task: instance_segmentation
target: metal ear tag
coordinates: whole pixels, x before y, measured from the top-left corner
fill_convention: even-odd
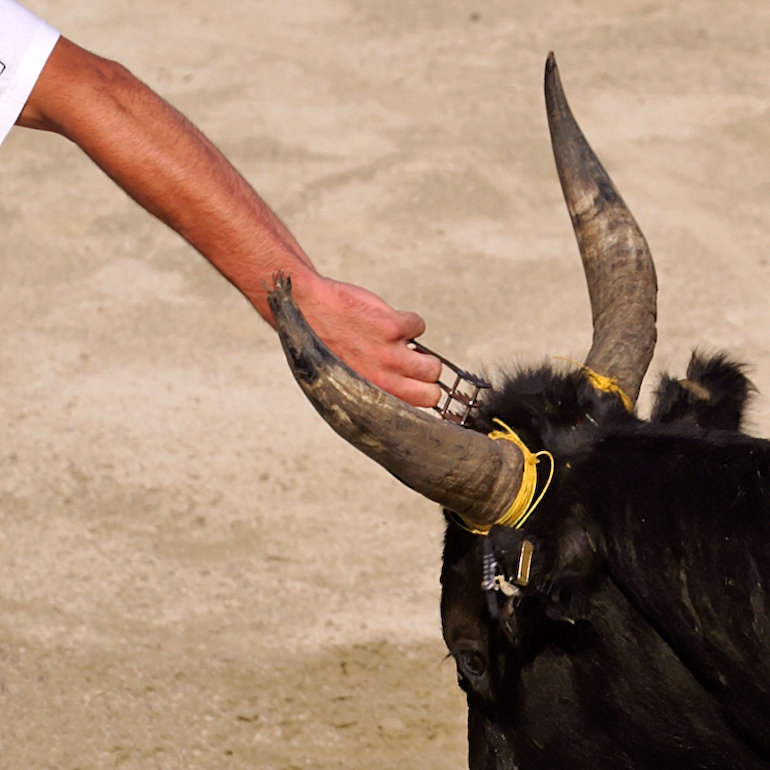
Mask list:
[[[447,359],[414,340],[410,340],[413,349],[421,353],[436,356],[447,369],[454,373],[454,383],[450,386],[439,380],[438,384],[445,395],[441,402],[434,409],[442,418],[464,427],[473,409],[479,407],[479,395],[481,390],[491,388],[491,384],[482,378],[461,369]]]
[[[515,584],[523,587],[528,585],[530,577],[532,559],[534,548],[533,544],[527,540],[522,541],[517,573],[517,576],[515,580]]]

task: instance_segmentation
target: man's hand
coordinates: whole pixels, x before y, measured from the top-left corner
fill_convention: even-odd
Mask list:
[[[297,303],[314,331],[334,353],[356,372],[382,389],[415,406],[427,407],[436,406],[440,397],[440,389],[436,382],[441,372],[441,364],[435,357],[414,351],[408,345],[409,340],[421,335],[425,329],[425,322],[417,313],[395,310],[373,293],[360,287],[326,278],[315,273],[304,272],[298,276],[293,276],[293,293]]]

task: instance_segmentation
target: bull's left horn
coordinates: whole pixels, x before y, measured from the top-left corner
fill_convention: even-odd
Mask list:
[[[547,59],[545,75],[545,96],[553,150],[561,185],[576,235],[588,285],[593,319],[593,343],[585,362],[587,366],[603,375],[615,378],[623,391],[635,402],[654,350],[656,339],[656,303],[657,285],[654,266],[648,245],[636,221],[580,129],[566,100],[553,53]]]
[[[492,524],[504,513],[519,491],[523,469],[523,458],[519,449],[509,441],[493,441],[483,435],[441,420],[406,404],[376,387],[355,373],[333,354],[307,324],[292,297],[290,279],[278,276],[268,298],[285,354],[297,382],[315,408],[329,425],[346,440],[415,491],[480,525]]]

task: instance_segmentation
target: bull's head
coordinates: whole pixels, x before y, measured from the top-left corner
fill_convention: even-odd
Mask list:
[[[317,410],[338,433],[406,484],[450,511],[444,557],[442,608],[444,635],[469,703],[470,763],[474,770],[513,770],[526,767],[763,767],[724,724],[715,703],[631,599],[609,568],[602,513],[614,491],[589,462],[590,488],[574,469],[600,446],[606,425],[636,427],[637,421],[628,408],[636,399],[655,345],[656,279],[645,238],[571,115],[552,54],[546,64],[546,102],[556,165],[582,257],[592,307],[593,341],[584,366],[617,384],[628,400],[598,390],[582,370],[559,375],[548,369],[522,372],[489,396],[467,430],[407,406],[363,380],[345,366],[315,337],[291,299],[289,282],[279,279],[270,300],[284,348],[296,379]],[[555,478],[536,515],[521,528],[495,526],[518,494],[526,467],[520,444],[488,438],[494,417],[512,426],[529,449],[547,449],[555,456]],[[691,389],[670,395],[658,418],[662,421],[682,417],[717,422],[717,418],[688,407]]]
[[[509,442],[495,442],[408,406],[363,380],[333,355],[308,327],[291,298],[289,282],[280,278],[269,298],[286,356],[299,385],[324,419],[343,437],[414,490],[471,521],[487,527],[497,521],[516,496],[522,481],[524,459],[520,450]],[[653,263],[645,239],[612,182],[581,133],[564,96],[553,54],[546,64],[546,101],[556,164],[575,231],[587,279],[593,318],[593,342],[585,363],[592,370],[613,379],[632,401],[636,398],[654,350],[657,288]]]

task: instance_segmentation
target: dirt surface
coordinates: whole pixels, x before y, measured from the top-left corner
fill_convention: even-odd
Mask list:
[[[64,139],[16,129],[1,149],[0,380],[0,769],[9,770],[189,768],[458,769],[465,765],[464,704],[441,639],[438,606],[442,525],[438,511],[341,442],[317,417],[292,382],[273,333],[202,259],[132,203]],[[429,323],[425,343],[474,370],[561,355],[580,359],[588,348],[590,317],[577,254],[551,158],[541,90],[544,58],[554,48],[573,109],[644,229],[655,255],[660,285],[660,341],[652,370],[683,372],[692,346],[724,349],[751,362],[759,391],[770,391],[768,204],[770,200],[770,6],[764,0],[667,2],[458,0],[308,0],[204,2],[200,0],[35,0],[30,7],[84,46],[122,61],[203,128],[282,216],[323,272],[372,288],[394,305],[419,310]],[[751,428],[770,433],[770,401],[760,395]],[[648,403],[655,377],[649,376],[641,403]]]

